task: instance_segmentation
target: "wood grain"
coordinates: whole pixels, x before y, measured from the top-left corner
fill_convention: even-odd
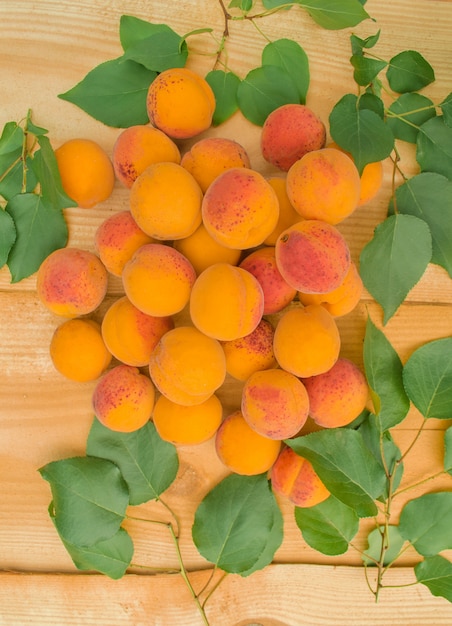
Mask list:
[[[56,534],[46,510],[51,496],[47,485],[36,470],[51,460],[85,453],[86,438],[92,421],[91,396],[93,385],[71,383],[55,373],[48,354],[49,339],[59,320],[43,308],[36,297],[34,276],[12,285],[7,268],[0,269],[0,474],[2,501],[0,520],[0,626],[100,624],[117,625],[196,625],[202,623],[180,575],[143,575],[143,563],[165,570],[179,567],[173,545],[161,530],[145,528],[143,524],[128,519],[127,526],[135,541],[134,566],[123,580],[114,582],[101,576],[78,573]],[[31,107],[35,123],[48,129],[53,147],[74,136],[92,137],[110,153],[119,130],[107,128],[57,96],[77,83],[95,65],[121,54],[118,35],[119,17],[125,13],[158,23],[168,23],[181,34],[209,25],[218,39],[225,26],[217,1],[180,0],[176,3],[151,0],[39,0],[0,2],[1,37],[0,42],[0,127],[9,120],[20,120]],[[452,605],[417,586],[385,589],[376,605],[366,585],[358,551],[352,550],[337,558],[326,557],[312,550],[304,541],[293,519],[293,507],[281,500],[285,523],[285,540],[275,556],[275,564],[247,579],[229,575],[206,605],[211,626],[321,626],[333,623],[340,625],[383,624],[421,626],[452,624]],[[452,64],[452,5],[449,1],[421,0],[367,0],[366,9],[376,19],[344,31],[325,31],[315,26],[300,8],[261,20],[259,26],[269,39],[285,37],[299,41],[310,58],[311,82],[308,103],[326,123],[331,108],[344,93],[356,91],[351,74],[349,35],[353,32],[364,38],[382,29],[376,53],[387,59],[403,49],[419,49],[435,68],[436,80],[424,92],[439,103],[451,90]],[[452,282],[443,269],[432,265],[390,322],[383,328],[381,310],[366,291],[356,310],[338,321],[342,339],[342,354],[362,365],[362,343],[367,315],[383,330],[404,362],[423,342],[452,335]],[[179,477],[164,496],[181,519],[181,549],[194,586],[198,590],[209,575],[209,564],[197,553],[189,533],[198,502],[226,473],[209,442],[200,446],[181,448]],[[402,487],[413,485],[441,470],[444,429],[452,422],[431,420],[407,463]],[[391,163],[385,163],[385,180],[378,197],[340,225],[355,260],[385,214],[391,191]],[[117,183],[111,199],[90,210],[68,209],[69,244],[93,250],[95,228],[111,213],[128,207],[128,192]],[[232,23],[228,45],[228,65],[242,77],[259,63],[265,39],[251,23]],[[259,152],[260,130],[238,115],[210,133],[239,140],[249,153],[253,167],[265,174],[274,173]],[[202,73],[212,67],[215,42],[204,35],[190,37],[191,65]],[[389,571],[387,584],[401,585],[413,582],[412,566],[420,559],[413,551],[406,551],[398,567]],[[408,418],[393,433],[402,451],[411,444],[422,417],[412,408]],[[406,499],[432,489],[450,489],[449,477],[442,477],[398,497],[393,508],[395,521]],[[241,386],[229,378],[220,393],[226,412],[236,407]],[[108,304],[123,293],[120,280],[111,277],[107,298],[94,316],[100,319]],[[401,145],[402,164],[408,174],[417,172],[412,146]],[[154,502],[137,508],[141,515],[165,520],[165,511]],[[364,520],[355,541],[357,548],[364,547],[371,520]]]

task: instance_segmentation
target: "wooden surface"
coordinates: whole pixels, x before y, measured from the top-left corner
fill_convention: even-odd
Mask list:
[[[49,340],[58,320],[41,306],[35,295],[35,276],[13,285],[5,267],[0,273],[0,475],[2,499],[0,513],[0,626],[100,624],[117,625],[194,625],[202,623],[180,575],[143,576],[141,568],[132,568],[124,579],[114,582],[101,576],[78,573],[62,545],[46,512],[51,492],[36,470],[49,461],[83,453],[92,418],[90,402],[93,385],[67,382],[55,372],[48,356]],[[175,2],[103,0],[88,1],[48,0],[0,0],[0,80],[0,126],[11,120],[19,121],[31,107],[35,124],[48,128],[53,147],[74,136],[92,137],[110,153],[118,131],[104,126],[56,96],[73,86],[94,66],[121,53],[118,35],[119,17],[125,13],[158,23],[169,23],[180,35],[203,26],[211,26],[219,37],[223,28],[222,14],[216,0],[179,0]],[[377,606],[365,585],[359,554],[352,550],[335,559],[320,555],[305,544],[293,520],[293,506],[281,500],[285,521],[285,538],[272,566],[246,579],[229,575],[206,606],[211,626],[286,626],[340,624],[442,625],[452,623],[452,605],[418,585],[401,590],[385,589]],[[317,28],[300,9],[260,21],[260,26],[270,39],[285,37],[297,40],[310,56],[311,82],[308,103],[326,123],[331,108],[343,94],[355,90],[351,75],[349,37],[352,31],[364,37],[382,29],[377,52],[386,59],[405,48],[422,52],[435,68],[436,82],[424,91],[439,102],[452,90],[452,2],[429,0],[367,0],[366,9],[376,19],[338,33]],[[404,361],[423,342],[452,335],[452,283],[442,269],[431,266],[384,331]],[[197,447],[180,449],[181,468],[165,499],[181,516],[181,550],[195,588],[201,587],[210,567],[191,544],[190,530],[194,512],[202,496],[227,473],[215,457],[212,441]],[[127,208],[128,194],[118,183],[110,200],[90,210],[72,209],[67,211],[71,245],[92,249],[95,229],[110,212]],[[409,485],[441,469],[442,433],[451,422],[432,421],[414,448],[406,467],[404,484]],[[384,216],[390,192],[390,170],[387,166],[383,188],[377,198],[339,226],[349,242],[354,259]],[[151,565],[162,570],[178,566],[170,540],[161,531],[130,522],[126,523],[135,543],[134,563]],[[248,23],[233,24],[228,45],[230,68],[241,76],[259,64],[264,38]],[[362,340],[367,313],[381,328],[381,310],[366,293],[354,312],[338,321],[342,337],[342,354],[362,364]],[[239,140],[249,152],[253,167],[265,174],[272,173],[259,154],[259,130],[237,115],[213,133]],[[386,582],[396,585],[412,583],[416,553],[408,551]],[[412,440],[420,417],[413,408],[405,422],[394,432],[397,443],[404,449]],[[220,393],[226,409],[236,407],[237,386],[230,380]],[[111,279],[107,299],[96,314],[99,318],[109,303],[121,293],[120,281]],[[207,35],[190,38],[191,50],[215,49]],[[212,57],[196,55],[190,64],[201,72],[211,69]],[[164,513],[154,502],[140,507],[139,512],[164,519]],[[410,149],[401,148],[406,171],[416,172]],[[362,548],[370,521],[364,521],[356,542]],[[449,481],[440,480],[423,488],[450,487]]]

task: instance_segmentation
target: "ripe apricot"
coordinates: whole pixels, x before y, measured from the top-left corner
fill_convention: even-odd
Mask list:
[[[309,305],[305,307],[296,307],[289,309],[282,314],[275,329],[274,340],[274,351],[276,359],[281,368],[301,378],[312,376],[325,372],[331,368],[339,357],[340,345],[340,334],[334,318],[320,305]]]
[[[309,108],[302,104],[290,103],[278,107],[269,114],[262,127],[261,138],[261,149],[264,159],[281,170],[286,171],[307,152],[323,148],[326,140],[326,127],[319,117]]]
[[[91,139],[75,138],[65,142],[55,150],[55,154],[63,188],[67,195],[75,201],[81,208],[91,208],[97,204],[108,199],[113,191],[115,180],[114,168],[108,155],[100,145]]]
[[[199,404],[191,406],[177,404],[171,401],[163,395],[159,397],[154,407],[152,419],[158,433],[162,439],[177,445],[194,445],[202,443],[212,438],[221,424],[223,411],[222,405],[218,397],[214,393],[205,401]]]
[[[260,245],[276,226],[279,214],[279,206],[276,194],[272,187],[260,173],[251,169],[243,167],[239,168],[235,167],[227,170],[213,181],[205,193],[202,204],[202,217],[204,225],[213,238],[226,247],[244,250]]]
[[[346,153],[334,148],[324,148],[309,152],[293,164],[287,173],[286,183],[288,195],[291,203],[299,214],[306,219],[322,220],[334,225],[342,221],[354,212],[358,204],[360,196],[361,185],[359,173],[352,159]]]
[[[274,492],[288,498],[296,506],[305,508],[314,506],[326,500],[330,495],[329,491],[322,482],[309,461],[295,453],[293,449],[289,447],[284,447],[278,457],[271,470],[271,484]]]
[[[288,305],[296,296],[297,290],[287,283],[281,274],[276,263],[275,246],[266,246],[257,249],[246,256],[241,262],[239,266],[252,274],[258,281],[262,288],[264,296],[264,304],[263,315],[272,314],[280,311]]]
[[[176,404],[188,405],[200,404],[206,400],[223,384],[226,374],[226,368],[224,352],[218,341],[205,335],[194,326],[178,326],[163,335],[153,351],[150,358],[149,369],[152,380],[161,393]]]
[[[123,296],[111,304],[105,313],[101,325],[102,337],[111,354],[118,360],[125,364],[133,366],[140,367],[148,365],[151,353],[164,333],[174,328],[174,321],[170,316],[166,317],[162,316],[157,317],[146,314],[133,305],[127,297]]]
[[[241,250],[232,249],[224,246],[211,237],[204,225],[202,223],[192,234],[185,238],[176,240],[173,243],[174,248],[183,254],[192,264],[195,270],[198,275],[205,269],[213,264],[221,262],[235,265],[239,262],[241,255]]]
[[[251,428],[245,420],[240,410],[236,410],[225,418],[215,434],[215,446],[218,457],[225,466],[233,472],[242,475],[257,475],[268,471],[277,459],[281,446],[281,442],[261,435]]]
[[[183,255],[173,248],[163,243],[149,243],[139,248],[125,265],[122,275],[122,280],[126,296],[139,309],[151,316],[170,316],[181,311],[189,301],[191,289],[196,278],[196,274],[192,265]]]
[[[251,167],[250,159],[244,147],[237,142],[231,139],[220,137],[206,137],[197,141],[188,151],[183,154],[181,161],[181,165],[187,169],[193,176],[196,180],[204,193],[212,182],[221,174],[226,170],[235,167]]]
[[[109,216],[100,224],[96,231],[94,240],[96,251],[108,271],[115,276],[121,276],[125,263],[131,258],[133,254],[138,248],[147,243],[152,243],[154,240],[140,229],[129,210],[124,210]]]
[[[369,390],[365,376],[358,366],[350,360],[345,358],[339,358],[329,370],[323,373],[303,379],[310,401],[310,416],[316,423],[325,428],[341,427],[351,423],[365,408],[369,394]]]
[[[344,279],[351,263],[350,250],[344,237],[336,227],[320,220],[303,220],[283,231],[276,243],[275,248],[276,262],[279,270],[286,282],[298,291],[305,293],[326,293],[338,288]]]
[[[108,275],[105,267],[97,256],[89,251],[71,247],[54,250],[41,264],[37,272],[36,284],[37,294],[41,302],[52,312],[63,317],[71,318],[91,313],[98,307],[104,298],[107,290]]]
[[[246,270],[226,263],[218,263],[209,267],[198,276],[191,290],[189,306],[190,315],[193,323],[199,330],[209,336],[222,341],[233,340],[249,334],[255,329],[262,317],[264,304],[264,297],[262,289],[256,278]]]
[[[129,190],[136,179],[149,165],[159,162],[169,162],[180,163],[181,157],[179,148],[174,141],[158,128],[148,125],[136,125],[123,129],[117,138],[113,148],[112,159],[114,169],[117,179]]]
[[[197,182],[187,170],[177,163],[161,162],[148,166],[137,178],[131,187],[129,202],[132,215],[140,228],[148,235],[159,240],[172,240],[186,237],[193,233],[201,223],[202,219],[201,212],[202,192]]]
[[[115,431],[122,432],[132,432],[144,426],[150,420],[155,400],[155,390],[151,380],[136,368],[123,364],[114,367],[102,376],[96,385],[93,393],[92,402],[95,415],[103,425]]]
[[[250,334],[233,340],[221,342],[225,355],[226,361],[226,370],[230,375],[239,380],[244,381],[255,372],[277,366],[273,350],[273,344],[274,330],[272,324],[265,319],[261,319],[258,325]]]
[[[309,408],[309,401],[308,394],[302,382],[294,375],[284,370],[275,368],[254,372],[245,382],[242,392],[241,407],[242,414],[250,427],[263,436],[273,439],[282,440],[295,436],[303,426],[308,418]]]
[[[154,79],[149,88],[146,101],[147,112],[151,123],[173,139],[184,139],[196,136],[210,127],[216,103],[214,94],[209,84],[203,77],[186,67],[174,68],[163,71]]]
[[[277,196],[279,207],[279,214],[277,223],[274,229],[266,238],[263,243],[271,246],[275,244],[280,234],[289,227],[300,221],[300,215],[291,204],[287,194],[285,177],[269,177],[267,180],[274,190]]]
[[[107,348],[102,338],[100,325],[93,320],[85,318],[74,318],[66,321],[57,327],[53,334],[50,344],[50,357],[57,371],[68,379],[80,382],[95,381],[108,367],[112,359],[112,355]]]

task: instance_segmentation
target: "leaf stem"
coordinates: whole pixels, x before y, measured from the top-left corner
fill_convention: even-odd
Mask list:
[[[394,493],[393,497],[397,496],[410,490],[418,487],[422,485],[443,475],[449,473],[445,470],[441,470],[435,474],[429,476],[417,482],[400,489]]]

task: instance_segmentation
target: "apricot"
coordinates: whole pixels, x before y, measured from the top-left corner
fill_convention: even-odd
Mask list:
[[[123,129],[117,138],[113,147],[112,160],[116,178],[129,190],[136,179],[149,165],[159,162],[169,162],[180,163],[181,157],[179,148],[171,138],[159,129],[148,124],[146,125],[136,125]]]
[[[185,307],[189,300],[192,287],[196,278],[195,270],[189,261],[180,253],[172,247],[162,243],[149,243],[139,248],[125,265],[122,275],[122,279],[125,294],[138,309],[149,315],[156,316],[170,316],[181,311]]]
[[[129,210],[124,210],[109,216],[100,224],[95,233],[95,237],[94,242],[96,251],[107,270],[112,274],[116,276],[121,276],[125,264],[132,256],[135,251],[144,244],[154,242],[153,238],[142,231],[137,224]]]
[[[225,263],[217,263],[204,270],[196,279],[191,291],[189,306],[189,310],[192,322],[201,331],[210,337],[223,341],[233,340],[249,334],[256,328],[262,317],[264,305],[264,297],[262,289],[257,279],[249,272],[242,268]]]
[[[188,151],[183,154],[181,161],[181,165],[191,173],[198,183],[204,193],[212,182],[221,174],[226,170],[235,167],[251,167],[250,159],[244,147],[237,142],[231,139],[219,137],[207,137],[197,141]]]
[[[290,103],[278,107],[269,114],[262,127],[261,138],[261,151],[265,160],[276,167],[284,171],[288,171],[290,167],[306,153],[323,148],[326,140],[326,127],[319,117],[309,108],[302,104]]]
[[[276,226],[279,214],[279,206],[276,194],[272,187],[260,173],[251,169],[243,167],[237,167],[227,170],[213,181],[204,195],[202,206],[202,217],[204,225],[213,238],[226,247],[244,250],[260,245]]]
[[[245,420],[240,410],[236,410],[225,418],[216,433],[215,440],[216,452],[221,462],[231,471],[241,475],[257,475],[268,471],[277,459],[281,446],[281,442],[261,435],[251,428]]]
[[[150,379],[139,371],[139,369],[125,364],[121,364],[114,367],[102,376],[95,386],[92,398],[93,409],[96,416],[103,425],[115,431],[122,432],[132,432],[141,428],[148,422],[152,414],[155,400],[155,389]]]
[[[150,377],[160,392],[170,400],[178,404],[187,405],[200,404],[208,399],[223,384],[226,374],[226,366],[224,353],[219,341],[207,336],[193,326],[178,326],[163,335],[151,354],[149,365]]]
[[[252,274],[258,281],[262,288],[264,296],[264,304],[263,315],[272,314],[280,311],[284,308],[293,300],[297,293],[297,290],[287,283],[281,274],[277,266],[274,246],[258,248],[243,259],[239,266]]]
[[[198,184],[190,173],[178,163],[162,162],[148,166],[137,178],[131,187],[129,200],[131,213],[139,227],[147,234],[155,239],[162,240],[172,240],[186,237],[193,233],[201,223],[202,219],[201,211],[202,193]]]
[[[356,364],[347,358],[339,358],[329,370],[323,373],[303,379],[310,401],[310,417],[319,425],[325,428],[341,427],[351,423],[365,408],[369,394],[369,390],[365,376]]]
[[[311,463],[306,459],[295,453],[293,449],[289,447],[284,447],[281,451],[271,470],[271,482],[272,488],[275,493],[288,498],[296,506],[304,508],[312,507],[324,501],[330,496],[330,492],[324,485],[315,471]]]
[[[254,373],[245,381],[242,392],[241,407],[242,415],[251,428],[263,436],[273,439],[282,440],[295,436],[303,426],[308,418],[309,408],[309,398],[303,383],[294,375],[281,369],[272,368]]]
[[[348,271],[339,287],[329,292],[322,294],[306,294],[298,291],[298,297],[301,303],[305,305],[312,304],[321,304],[333,317],[341,317],[351,312],[357,305],[362,295],[363,289],[363,283],[356,265],[352,260]]]
[[[295,307],[283,312],[275,328],[274,341],[274,351],[276,359],[280,367],[298,377],[303,378],[323,373],[330,369],[339,357],[341,340],[338,328],[334,318],[320,305],[309,305],[305,307]]]
[[[344,279],[351,263],[350,250],[344,237],[335,226],[319,220],[303,220],[283,231],[276,243],[275,248],[276,263],[279,270],[286,282],[298,291],[305,293],[327,293],[339,287]]]
[[[102,338],[100,325],[93,320],[85,318],[74,318],[64,322],[55,329],[50,344],[50,356],[56,370],[68,379],[80,382],[95,381],[107,369],[112,359],[112,355],[107,348]]]
[[[160,396],[155,404],[152,419],[158,433],[162,439],[176,445],[194,445],[202,443],[212,438],[221,424],[223,411],[222,405],[218,397],[214,394],[205,401],[197,405],[187,406],[174,403],[164,396]]]
[[[77,203],[79,207],[90,208],[108,199],[113,191],[115,183],[115,175],[113,166],[109,156],[99,144],[91,139],[79,138],[74,138],[65,142],[55,150],[55,155],[61,180],[62,186],[67,195]]]
[[[306,219],[322,220],[334,225],[342,221],[353,213],[358,206],[361,190],[360,175],[352,159],[342,151],[334,148],[325,148],[309,152],[293,164],[287,173],[286,183],[288,195],[291,203],[299,214]]]
[[[147,113],[152,124],[170,137],[176,139],[184,139],[193,137],[208,129],[211,125],[216,103],[214,94],[209,84],[203,77],[186,67],[168,69],[158,74],[149,87],[146,100]]]
[[[101,326],[102,337],[111,354],[118,360],[125,364],[138,367],[147,366],[152,352],[163,334],[174,327],[173,317],[157,317],[146,314],[133,305],[127,297],[123,296],[110,305],[104,315]]]
[[[46,308],[57,315],[64,317],[71,318],[91,313],[100,305],[104,298],[107,290],[108,276],[106,268],[95,254],[89,251],[73,247],[65,247],[54,251],[43,261],[37,272],[36,283],[37,295]]]
[[[233,340],[221,342],[225,355],[226,361],[226,369],[228,374],[241,381],[245,381],[252,374],[257,371],[268,369],[276,366],[276,361],[273,350],[273,343],[274,331],[272,323],[262,318],[258,325],[250,334]]]
[[[221,262],[235,265],[239,262],[241,255],[241,250],[234,249],[225,247],[212,238],[203,224],[201,224],[194,233],[185,238],[173,241],[173,247],[184,255],[190,261],[198,275],[205,269],[213,264]]]
[[[266,238],[263,243],[270,246],[275,244],[280,234],[289,227],[300,221],[300,215],[291,204],[287,194],[286,183],[286,177],[269,177],[267,180],[274,190],[277,196],[279,207],[279,214],[277,223],[274,229]]]

